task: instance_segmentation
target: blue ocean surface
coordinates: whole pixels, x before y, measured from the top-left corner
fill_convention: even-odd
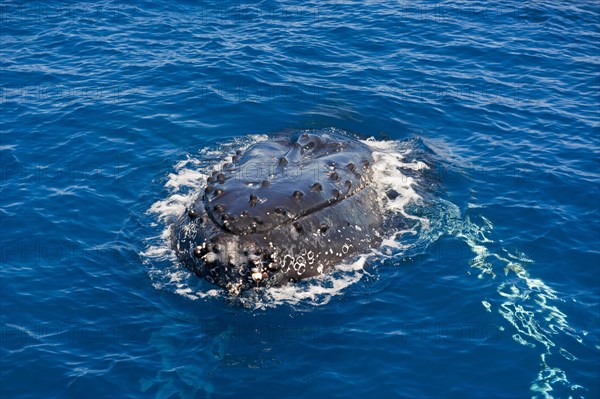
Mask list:
[[[0,5],[0,257],[0,397],[5,398],[223,398],[228,397],[355,398],[600,398],[600,7],[597,1],[345,1],[341,0],[277,1],[29,1],[3,0]],[[386,245],[359,259],[350,259],[332,274],[279,289],[233,298],[191,274],[174,259],[167,237],[171,220],[202,187],[204,174],[236,150],[288,129],[334,129],[356,135],[379,151],[379,185],[396,188],[401,202],[387,201],[390,230]],[[414,221],[400,229],[399,215]]]

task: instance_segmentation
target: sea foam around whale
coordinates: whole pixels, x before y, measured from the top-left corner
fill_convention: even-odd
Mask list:
[[[239,297],[241,304],[255,308],[263,308],[286,304],[321,305],[329,302],[332,297],[343,294],[344,290],[373,272],[372,265],[382,258],[402,256],[424,236],[423,232],[429,229],[430,220],[411,211],[411,206],[422,205],[423,198],[419,191],[426,190],[420,177],[431,167],[413,155],[421,150],[415,146],[416,141],[379,141],[372,138],[362,141],[372,148],[375,162],[373,166],[374,178],[384,216],[388,220],[403,220],[395,226],[389,223],[381,247],[339,264],[333,273],[282,287],[254,290]],[[148,239],[148,246],[142,255],[148,265],[149,274],[156,288],[174,292],[193,300],[206,297],[225,295],[222,291],[195,276],[181,265],[170,248],[169,239],[171,224],[205,187],[206,179],[210,172],[221,167],[236,150],[246,148],[255,143],[270,139],[265,135],[250,135],[221,144],[214,148],[204,148],[177,163],[165,182],[165,187],[169,192],[168,197],[155,202],[148,211],[156,216],[157,220],[163,227],[161,236]],[[405,237],[411,237],[409,244],[405,243]]]

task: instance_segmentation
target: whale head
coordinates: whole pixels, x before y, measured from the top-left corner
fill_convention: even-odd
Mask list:
[[[290,136],[278,136],[238,152],[220,169],[212,172],[203,191],[175,225],[173,231],[173,246],[184,265],[199,275],[235,294],[254,286],[275,286],[323,273],[348,255],[371,247],[379,242],[377,231],[381,224],[381,215],[372,182],[372,159],[369,147],[354,139],[330,132],[309,133],[299,132]]]

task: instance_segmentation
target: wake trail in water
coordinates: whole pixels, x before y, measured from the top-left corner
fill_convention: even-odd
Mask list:
[[[515,342],[538,351],[540,356],[540,369],[530,388],[534,397],[552,398],[557,390],[583,394],[584,388],[569,381],[565,372],[559,368],[549,366],[552,356],[560,356],[570,361],[578,360],[575,356],[555,343],[561,336],[568,336],[583,345],[586,332],[578,332],[568,324],[567,315],[559,309],[560,303],[564,301],[559,294],[540,279],[530,276],[526,267],[534,262],[521,252],[513,253],[501,247],[498,249],[491,237],[493,233],[493,223],[483,216],[479,216],[480,223],[474,223],[471,216],[461,217],[458,207],[450,202],[445,202],[446,213],[451,216],[448,220],[454,221],[446,226],[447,234],[463,240],[469,247],[474,255],[469,264],[470,268],[476,272],[479,279],[491,278],[497,281],[497,293],[502,299],[497,311],[514,331],[512,337]],[[488,312],[494,311],[489,301],[482,300],[482,304]],[[470,208],[478,208],[472,204]]]

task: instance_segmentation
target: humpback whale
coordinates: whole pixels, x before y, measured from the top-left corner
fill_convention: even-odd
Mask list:
[[[329,131],[298,131],[291,134],[275,136],[238,151],[207,178],[206,185],[193,202],[172,226],[171,235],[172,247],[183,265],[199,276],[235,295],[250,288],[278,286],[328,272],[337,264],[354,255],[365,252],[381,243],[382,214],[373,178],[371,148],[356,139]]]

